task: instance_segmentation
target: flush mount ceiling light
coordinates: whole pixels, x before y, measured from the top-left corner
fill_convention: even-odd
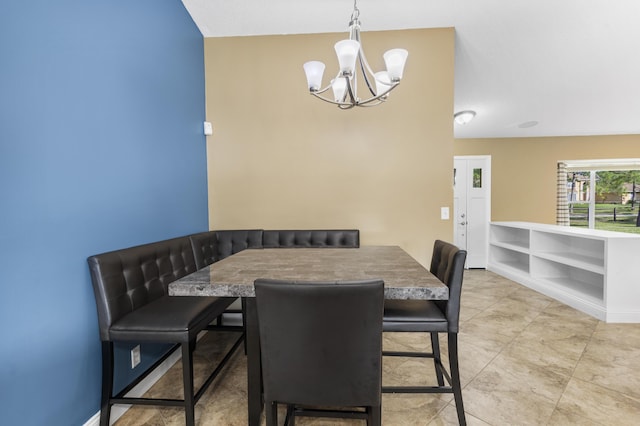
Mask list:
[[[391,49],[383,55],[386,67],[386,71],[373,72],[366,59],[360,40],[360,30],[359,11],[355,0],[354,7],[349,25],[350,38],[340,41],[334,46],[338,59],[340,70],[327,86],[322,88],[322,79],[325,67],[324,63],[317,61],[305,62],[304,67],[310,93],[320,99],[336,105],[342,109],[349,109],[358,106],[373,106],[378,105],[387,100],[390,91],[397,87],[401,81],[408,52],[404,49]],[[361,99],[358,94],[358,76],[356,72],[359,67],[361,71],[361,76],[367,98]],[[333,98],[328,98],[320,95],[333,88]]]
[[[468,123],[475,117],[476,113],[475,111],[471,110],[463,110],[465,111],[460,111],[454,114],[454,119],[456,123],[463,125]]]

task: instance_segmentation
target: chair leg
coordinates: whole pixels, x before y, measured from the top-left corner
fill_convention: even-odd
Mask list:
[[[188,426],[193,426],[195,423],[195,402],[193,376],[193,350],[195,346],[195,340],[190,342],[181,343],[182,351],[183,377],[184,395],[185,416],[186,424]]]
[[[245,320],[246,316],[246,298],[242,297],[244,298],[241,298],[241,309],[242,313],[241,314],[243,333],[245,337],[244,338],[244,351],[245,357],[247,354],[247,344],[246,335],[247,329]]]
[[[110,400],[112,396],[113,386],[114,358],[113,360],[113,343],[109,341],[102,341],[102,386],[101,403],[100,426],[109,426],[111,405]]]
[[[277,405],[275,402],[269,401],[265,401],[265,411],[266,425],[269,426],[277,426]]]
[[[285,424],[285,426],[295,426],[296,418],[296,410],[294,405],[293,404],[289,404],[288,406],[287,404],[287,420]]]
[[[462,395],[458,361],[457,333],[448,333],[448,345],[450,368],[452,383],[451,383],[453,391],[457,414],[460,426],[465,426],[466,424]]]
[[[435,371],[438,385],[440,386],[444,386],[444,381],[442,372],[440,367],[441,365],[441,356],[439,342],[439,336],[437,332],[431,332],[430,334],[434,364]]]
[[[367,421],[367,426],[381,426],[381,405],[376,405],[378,406],[373,406],[367,407],[368,418]]]

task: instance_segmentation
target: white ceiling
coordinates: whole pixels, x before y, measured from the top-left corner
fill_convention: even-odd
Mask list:
[[[456,138],[521,137],[617,134],[640,134],[640,0],[358,0],[364,40],[367,31],[419,28],[456,27],[454,110],[472,109],[478,113],[468,125],[453,124]],[[351,0],[181,0],[205,37],[333,32],[345,32],[354,6]],[[522,124],[531,122],[539,122],[532,128]],[[405,78],[421,78],[405,72]]]

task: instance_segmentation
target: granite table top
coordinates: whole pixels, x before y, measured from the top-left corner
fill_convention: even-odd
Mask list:
[[[254,281],[259,278],[295,281],[341,281],[375,279],[380,279],[384,281],[386,299],[419,299],[444,300],[448,299],[448,288],[424,267],[398,246],[363,246],[359,248],[301,248],[247,249],[197,271],[169,284],[169,295],[177,296],[255,297]]]

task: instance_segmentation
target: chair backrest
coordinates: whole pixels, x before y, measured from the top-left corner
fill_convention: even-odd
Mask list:
[[[384,293],[382,280],[369,281],[317,283],[256,280],[255,287],[262,359],[265,400],[294,404],[319,406],[366,406],[379,405],[381,396],[381,373],[382,325]]]
[[[465,260],[467,252],[458,248],[454,245],[437,239],[434,244],[430,270],[435,275],[449,288],[449,299],[445,302],[436,302],[446,315],[448,323],[449,332],[458,332],[459,322],[460,302]]]
[[[109,341],[109,329],[113,323],[125,315],[150,302],[168,294],[168,284],[197,270],[189,237],[181,237],[90,256],[88,262],[97,306],[101,340]]]
[[[262,230],[256,229],[254,230],[227,230],[209,231],[191,235],[190,236],[196,263],[198,269],[202,268],[248,248],[262,248]]]
[[[308,247],[320,248],[324,247],[337,248],[359,248],[359,230],[355,229],[338,229],[336,230],[264,230],[263,239],[263,244],[264,248],[295,248]]]

